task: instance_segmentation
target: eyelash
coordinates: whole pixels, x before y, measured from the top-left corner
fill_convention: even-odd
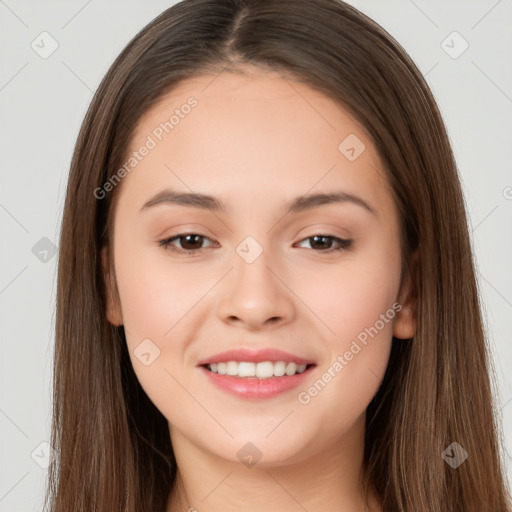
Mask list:
[[[211,241],[208,237],[195,233],[182,233],[169,238],[158,241],[159,245],[166,250],[181,254],[185,254],[188,256],[192,256],[204,252],[205,248],[189,250],[181,249],[171,245],[172,241],[191,236],[196,236]],[[343,251],[349,248],[354,241],[350,239],[344,239],[330,235],[324,234],[316,234],[309,237],[303,238],[300,242],[318,237],[330,239],[338,243],[339,247],[326,250],[320,250],[316,251],[312,249],[314,252],[318,252],[322,254]]]

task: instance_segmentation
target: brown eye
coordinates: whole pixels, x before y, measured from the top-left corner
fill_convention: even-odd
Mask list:
[[[344,239],[339,238],[334,236],[318,234],[311,237],[306,238],[299,243],[309,240],[311,240],[310,244],[312,249],[313,249],[317,252],[328,252],[342,250],[347,249],[353,242],[352,240]],[[332,248],[334,241],[337,245],[337,247]]]
[[[204,238],[199,235],[192,234],[190,235],[181,236],[177,239],[181,240],[181,248],[188,250],[196,250],[201,248]]]
[[[204,249],[202,246],[205,240],[210,240],[206,237],[195,233],[183,233],[170,238],[159,241],[159,245],[167,249],[178,252],[187,253],[195,253],[200,251]],[[173,242],[177,241],[181,247],[177,247]]]

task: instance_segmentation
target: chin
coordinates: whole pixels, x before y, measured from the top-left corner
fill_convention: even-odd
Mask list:
[[[266,429],[264,434],[260,431],[242,430],[238,433],[232,432],[234,439],[224,442],[222,447],[216,443],[215,455],[230,462],[241,463],[249,468],[257,468],[261,469],[285,466],[300,462],[313,455],[312,449],[314,436],[309,436],[302,429],[299,431],[295,428],[286,430],[276,431],[268,434],[273,429]]]

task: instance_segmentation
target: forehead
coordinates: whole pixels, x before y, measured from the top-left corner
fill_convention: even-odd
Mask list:
[[[245,191],[264,195],[268,192],[294,197],[315,188],[339,188],[340,183],[348,189],[364,189],[370,200],[380,188],[386,190],[386,181],[378,155],[365,128],[337,102],[307,85],[282,76],[278,73],[248,67],[241,73],[222,72],[216,75],[199,75],[183,81],[165,96],[140,119],[134,131],[129,153],[136,151],[151,139],[153,148],[134,168],[122,185],[135,193],[155,191],[159,185],[176,186],[221,197],[234,199]]]
[[[182,81],[169,92],[163,96],[157,104],[142,116],[134,130],[135,139],[143,137],[151,127],[169,119],[169,115],[183,107],[191,97],[196,98],[199,108],[193,108],[192,121],[186,124],[194,123],[194,118],[203,123],[208,115],[220,121],[232,120],[231,126],[239,128],[251,126],[264,128],[263,133],[271,133],[277,128],[293,134],[311,127],[309,131],[318,128],[329,129],[335,132],[348,127],[358,132],[362,138],[370,138],[366,129],[337,102],[310,86],[273,71],[265,71],[247,65],[237,73],[223,72],[216,75],[198,75]],[[301,126],[293,125],[293,121],[302,121]],[[257,124],[261,121],[266,122],[264,127]],[[174,134],[183,130],[175,128]],[[245,117],[250,113],[250,119]]]

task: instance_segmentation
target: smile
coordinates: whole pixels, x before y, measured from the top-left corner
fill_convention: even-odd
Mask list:
[[[246,348],[239,348],[214,355],[198,361],[197,365],[206,378],[207,382],[223,392],[245,399],[267,399],[275,397],[289,390],[304,385],[304,381],[310,377],[317,365],[310,359],[272,348],[253,350]]]
[[[268,379],[273,377],[294,376],[292,375],[303,373],[309,365],[303,364],[298,365],[293,362],[278,361],[276,362],[266,361],[256,363],[252,362],[247,362],[228,361],[205,365],[209,370],[214,373],[242,378],[251,378]]]

